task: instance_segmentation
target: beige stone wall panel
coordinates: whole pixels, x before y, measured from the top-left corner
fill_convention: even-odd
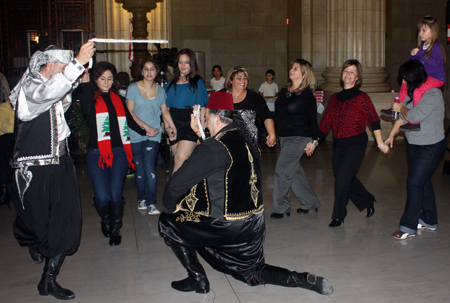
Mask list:
[[[261,53],[245,53],[247,54],[240,53],[242,54],[237,54],[237,66],[241,66],[247,68],[249,68],[249,72],[250,74],[252,72],[250,68],[253,67],[262,66],[263,64],[263,54]]]
[[[200,12],[211,12],[212,5],[211,4],[211,0],[190,0],[188,1],[181,1],[181,11],[186,12],[193,12],[191,13]]]
[[[273,0],[263,0],[263,10],[266,12],[283,12],[285,13],[288,7],[287,6],[287,1]]]
[[[272,27],[273,26],[286,26],[286,12],[278,12],[274,13],[270,12],[264,12],[262,13],[251,13],[251,17],[250,19],[251,25],[266,26]]]
[[[269,40],[274,41],[278,39],[287,39],[287,29],[286,25],[282,25],[284,26],[264,26],[262,31],[264,40]]]
[[[258,40],[263,39],[263,31],[262,27],[258,26],[239,26],[237,31],[238,39],[245,40]]]
[[[212,39],[230,40],[235,39],[236,39],[238,31],[238,26],[233,26],[229,25],[231,26],[219,26],[215,27],[212,31]]]
[[[196,15],[196,24],[198,25],[202,25],[211,27],[212,30],[213,28],[212,24],[214,24],[214,26],[222,26],[227,25],[225,22],[225,16],[224,12],[210,12],[206,14],[203,12],[197,12]]]
[[[226,12],[224,15],[225,21],[225,25],[241,26],[244,25],[252,25],[252,13],[248,12],[231,12],[233,13]],[[214,28],[216,25],[213,23],[211,24],[214,24]]]
[[[189,26],[193,26],[197,25],[196,15],[191,12],[173,12],[172,14],[172,18],[171,23],[172,21],[172,26],[181,26],[185,27]]]
[[[238,11],[245,12],[262,12],[263,10],[263,5],[261,5],[261,0],[241,0],[239,1],[238,2]]]
[[[275,52],[277,52],[281,53],[286,52],[287,46],[287,39],[283,39],[279,40],[275,40]],[[273,44],[273,41],[272,42]]]
[[[211,6],[213,11],[222,11],[226,12],[235,11],[238,4],[238,1],[236,0],[225,0],[227,1],[221,0],[211,0]]]
[[[175,12],[177,12],[181,11],[181,4],[182,0],[170,0],[170,5],[171,9],[170,9],[172,13]]]
[[[212,40],[211,41],[211,53],[213,54],[222,53],[226,52],[226,48],[229,40],[224,40],[214,39]],[[214,63],[213,65],[215,65]],[[213,30],[214,32],[214,29]]]
[[[259,53],[257,52],[266,53],[275,53],[276,51],[276,47],[275,40],[252,40],[251,42],[247,42],[241,41],[241,43],[245,43],[251,45],[251,53]]]
[[[212,53],[211,56],[211,61],[212,65],[218,64],[221,65],[224,75],[225,78],[229,69],[238,65],[237,62],[238,54],[232,54],[220,53],[216,54]],[[211,70],[211,69],[212,68],[208,69]]]
[[[182,38],[182,26],[180,25],[176,26],[172,26],[172,37],[170,41],[171,44],[173,44],[173,41],[176,40],[181,40]]]
[[[264,65],[267,67],[264,72],[268,69],[271,68],[275,69],[274,68],[277,64],[276,55],[275,57],[274,53],[263,53],[262,62],[264,62]],[[278,77],[280,75],[277,73],[276,77]]]
[[[212,30],[210,26],[183,26],[182,29],[182,38],[185,39],[211,39],[212,33],[211,35]]]
[[[237,54],[244,53],[252,53],[252,45],[253,41],[233,40],[225,40],[225,48],[220,51],[224,51],[227,53],[239,53]]]

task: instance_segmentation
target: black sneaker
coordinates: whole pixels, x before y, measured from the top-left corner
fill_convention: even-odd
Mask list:
[[[392,117],[393,115],[393,111],[390,107],[390,109],[383,109],[380,111],[381,115],[387,116],[388,117]]]
[[[416,131],[420,131],[421,130],[420,123],[417,124],[407,123],[401,126],[400,125],[400,130],[404,132]]]

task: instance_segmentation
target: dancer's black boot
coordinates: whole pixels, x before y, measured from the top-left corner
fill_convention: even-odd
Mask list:
[[[59,273],[62,264],[64,260],[65,255],[61,254],[51,258],[47,258],[45,263],[44,272],[38,285],[39,294],[44,296],[51,295],[58,299],[63,300],[69,300],[75,298],[75,294],[70,290],[62,288],[56,281],[56,278]]]
[[[110,237],[110,223],[111,219],[110,214],[109,203],[103,206],[98,206],[94,204],[96,210],[101,219],[101,230],[104,236],[106,237]]]
[[[313,274],[305,272],[303,273],[299,273],[282,268],[269,265],[265,265],[261,271],[261,282],[264,284],[270,284],[288,287],[298,287],[308,289],[324,295],[331,295],[333,292],[333,288],[329,281],[323,277],[319,277]]]
[[[113,246],[120,245],[122,236],[121,237],[120,229],[122,226],[122,221],[124,210],[124,202],[123,200],[121,201],[110,201],[109,204],[110,215],[111,219],[110,224],[110,238],[109,245]]]
[[[182,265],[187,270],[188,274],[188,278],[178,281],[174,281],[171,283],[171,287],[179,291],[186,292],[194,291],[197,293],[207,293],[210,291],[209,284],[206,274],[201,264],[200,264],[195,251],[193,248],[189,248],[170,241],[170,246]]]

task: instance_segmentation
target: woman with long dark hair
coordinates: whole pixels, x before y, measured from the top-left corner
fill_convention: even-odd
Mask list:
[[[427,80],[427,74],[421,61],[411,60],[403,64],[399,69],[399,74],[407,88],[407,97],[403,103],[393,103],[393,110],[401,113],[402,118],[395,122],[389,136],[384,143],[393,146],[394,137],[404,123],[413,122],[420,122],[421,130],[417,132],[406,132],[407,145],[406,149],[409,169],[407,179],[407,199],[405,209],[399,224],[399,229],[392,234],[393,238],[401,240],[416,236],[418,229],[434,231],[438,228],[437,212],[434,192],[431,177],[444,156],[446,149],[446,142],[444,132],[444,122],[445,106],[442,93],[438,88],[432,88],[424,93],[419,103],[414,106],[412,101],[415,95],[415,90],[419,89]]]
[[[177,139],[170,141],[172,151],[174,155],[174,163],[173,174],[190,155],[196,146],[198,137],[190,127],[190,117],[194,105],[201,105],[200,121],[203,127],[204,125],[205,108],[208,98],[208,96],[204,82],[201,77],[194,52],[189,49],[181,49],[178,54],[175,62],[174,73],[174,78],[170,80],[166,88],[167,100],[167,107],[170,108],[170,113],[177,130]]]
[[[81,110],[88,124],[90,132],[88,147],[87,161],[88,169],[94,191],[94,205],[101,219],[101,229],[103,234],[111,239],[108,243],[112,246],[121,244],[121,236],[120,231],[124,209],[124,201],[122,195],[122,188],[128,167],[134,167],[128,126],[141,135],[147,135],[146,130],[142,129],[133,119],[127,108],[124,98],[118,95],[118,88],[116,82],[116,68],[108,62],[99,62],[93,66],[91,71],[82,77],[82,86],[83,96],[81,100]]]

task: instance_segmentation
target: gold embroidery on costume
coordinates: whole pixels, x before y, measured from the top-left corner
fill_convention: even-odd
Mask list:
[[[224,182],[225,188],[225,192],[224,211],[224,216],[226,219],[228,212],[228,198],[229,194],[228,189],[228,175],[230,170],[233,165],[234,162],[233,157],[230,152],[227,146],[221,141],[220,141],[223,136],[229,131],[236,131],[237,129],[238,128],[234,128],[227,131],[222,132],[217,135],[216,135],[215,139],[222,144],[227,151],[229,155],[231,161],[229,166],[225,174],[225,178]]]
[[[264,210],[264,205],[260,205],[257,209],[254,209],[246,212],[240,213],[234,213],[232,214],[228,213],[223,217],[227,220],[239,220],[244,219],[254,214],[256,215],[262,213]]]
[[[186,204],[191,212],[193,211],[198,200],[199,199],[195,196],[197,185],[194,185],[190,190],[190,194],[185,197]]]
[[[185,212],[184,216],[183,214],[176,218],[176,221],[185,222],[183,221],[198,222],[196,223],[200,222],[200,214],[192,213],[194,212],[185,211],[184,214]]]
[[[247,143],[245,145],[246,149],[247,147],[249,160],[251,164],[251,174],[250,178],[249,183],[251,186],[251,197],[254,203],[255,207],[257,207],[258,202],[258,198],[259,190],[258,190],[256,185],[257,181],[257,176],[254,169],[253,157],[252,156],[248,146]]]

